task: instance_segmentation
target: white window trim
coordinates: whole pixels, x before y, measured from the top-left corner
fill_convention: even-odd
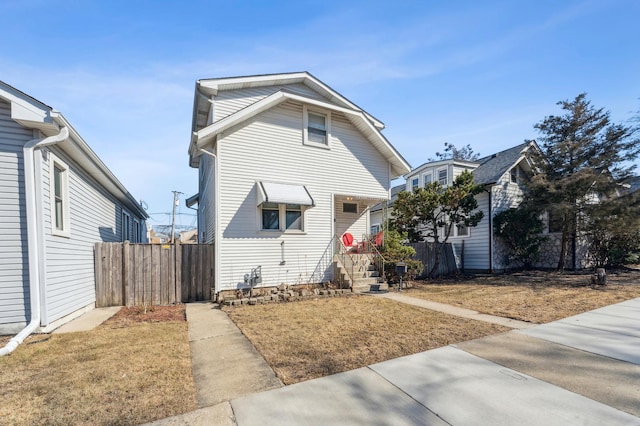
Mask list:
[[[132,218],[130,214],[123,209],[122,212],[121,234],[122,240],[123,242],[129,240],[127,241],[133,242],[135,242],[131,240],[131,231],[130,226],[132,222]],[[127,229],[127,236],[125,236],[125,229]],[[128,217],[128,221],[124,219]]]
[[[314,108],[310,108],[309,109],[307,105],[303,105],[303,144],[305,145],[312,146],[324,149],[331,149],[331,113],[330,111]],[[308,127],[309,121],[308,116],[309,112],[319,115],[325,116],[326,138],[326,144],[310,141],[308,135]]]
[[[509,170],[509,183],[518,184],[520,179],[519,167],[517,166],[516,166]],[[514,174],[515,176],[515,181],[514,178]]]
[[[449,183],[449,171],[448,167],[444,167],[443,168],[439,168],[436,172],[437,182],[440,183],[440,174],[441,171],[445,171],[446,173],[446,180],[445,184],[441,184],[443,187],[448,185]]]
[[[421,179],[423,187],[425,187],[429,184],[433,183],[433,173],[434,172],[430,171],[429,172],[422,174]],[[425,179],[428,175],[431,179],[431,181],[427,184],[425,181]]]
[[[52,153],[50,153],[50,169],[49,173],[50,179],[50,184],[51,226],[51,235],[70,238],[70,213],[69,188],[69,166]],[[60,230],[56,228],[56,217],[55,195],[54,170],[57,166],[61,171],[61,189],[63,224],[62,222],[63,229]]]
[[[415,177],[411,179],[410,183],[410,187],[412,192],[416,189],[420,187],[420,179],[419,177]],[[416,181],[416,185],[414,187],[414,181]]]
[[[258,218],[257,222],[259,227],[258,232],[263,233],[271,234],[275,233],[298,234],[305,234],[305,218],[306,206],[300,205],[301,217],[301,225],[300,229],[286,229],[286,204],[278,203],[279,223],[279,229],[264,229],[262,221],[262,210],[263,204],[260,205],[258,209]]]

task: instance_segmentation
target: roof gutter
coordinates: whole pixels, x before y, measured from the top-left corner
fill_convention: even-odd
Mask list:
[[[61,128],[58,134],[41,139],[35,139],[27,142],[23,148],[24,157],[23,158],[24,166],[27,232],[28,257],[29,261],[29,286],[31,318],[30,323],[6,344],[0,351],[0,357],[12,352],[34,331],[40,326],[41,314],[41,305],[40,292],[42,284],[40,277],[40,233],[42,229],[38,226],[37,205],[37,183],[35,177],[34,153],[36,149],[56,144],[69,138],[69,131],[66,126]]]

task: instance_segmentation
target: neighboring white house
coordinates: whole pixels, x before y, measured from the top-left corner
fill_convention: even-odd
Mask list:
[[[94,267],[94,243],[129,240],[133,242],[146,240],[146,213],[61,114],[39,101],[0,81],[0,334],[12,334],[21,331],[50,330],[94,307],[95,298]]]
[[[332,279],[332,269],[325,264],[332,255],[332,239],[347,232],[359,239],[370,230],[369,207],[389,198],[390,181],[410,171],[409,165],[381,133],[384,124],[307,72],[198,80],[196,84],[193,117],[193,133],[189,150],[190,166],[199,169],[199,194],[189,199],[190,205],[198,204],[199,242],[215,243],[215,292],[245,288],[250,284],[266,286],[326,281]],[[251,279],[260,274],[257,282]]]
[[[465,170],[473,173],[475,182],[485,187],[485,192],[477,195],[478,209],[484,212],[484,216],[477,226],[472,228],[462,227],[453,229],[448,242],[452,243],[459,267],[467,271],[496,271],[510,269],[518,266],[510,263],[507,250],[493,234],[492,218],[499,212],[519,205],[522,200],[523,191],[520,185],[522,174],[532,169],[525,153],[536,143],[522,144],[472,162],[449,159],[425,163],[405,175],[406,181],[404,190],[409,191],[423,187],[427,184],[437,181],[444,186],[449,185]]]

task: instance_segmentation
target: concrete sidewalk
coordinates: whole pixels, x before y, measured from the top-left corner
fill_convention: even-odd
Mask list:
[[[497,317],[481,316],[476,312],[387,292],[384,296],[402,302],[469,318],[501,324],[516,329],[509,332],[391,360],[344,373],[283,387],[264,360],[226,315],[213,304],[205,303],[186,305],[195,378],[200,409],[187,414],[157,421],[153,425],[344,425],[423,425],[427,424],[472,425],[606,425],[640,424],[640,333],[637,325],[640,319],[640,298],[540,326],[513,320],[498,322]]]
[[[436,424],[465,425],[613,425],[640,424],[640,360],[635,359],[640,352],[640,338],[637,333],[640,316],[640,298],[552,323],[463,343],[392,360],[356,370],[289,386],[232,400],[231,404],[237,424],[241,426],[262,425],[318,425],[333,424],[350,425],[373,424],[413,425]],[[597,336],[598,341],[585,336]]]

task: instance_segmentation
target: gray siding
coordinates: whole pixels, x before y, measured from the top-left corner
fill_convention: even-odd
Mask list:
[[[0,101],[0,325],[14,323],[23,324],[30,320],[28,278],[28,256],[27,252],[25,198],[23,174],[23,146],[28,140],[33,139],[33,131],[24,128],[11,119],[10,106],[6,103]]]
[[[93,247],[95,242],[113,242],[122,241],[123,211],[121,204],[104,190],[85,172],[56,148],[52,148],[53,153],[69,166],[70,237],[63,237],[52,234],[51,206],[49,185],[51,156],[44,150],[40,152],[42,179],[42,208],[45,227],[46,289],[45,308],[43,312],[42,324],[46,325],[85,306],[95,302],[95,289]],[[129,232],[133,235],[134,219],[140,220],[141,228],[145,226],[144,221],[136,217],[132,212],[124,209],[131,217]]]
[[[330,242],[334,228],[333,222],[334,194],[370,197],[387,198],[389,186],[388,162],[342,114],[333,113],[331,119],[331,150],[302,144],[302,104],[287,102],[256,116],[219,138],[218,143],[222,175],[220,184],[222,243],[219,264],[221,282],[217,286],[218,291],[243,286],[243,276],[258,266],[262,266],[263,286],[285,283],[293,284],[307,281]],[[304,233],[261,232],[259,210],[256,205],[256,180],[306,185],[317,205],[306,210],[304,216]],[[367,220],[365,215],[354,229],[358,233],[367,231]],[[285,263],[281,264],[283,251]]]
[[[462,242],[464,239],[464,268],[467,270],[478,270],[487,271],[489,268],[489,260],[490,256],[489,249],[489,226],[490,222],[489,213],[489,198],[488,193],[483,192],[475,197],[478,203],[478,210],[484,211],[484,216],[477,226],[470,228],[470,235],[467,237],[450,237],[449,241],[454,245],[456,255],[461,256],[462,252]]]

